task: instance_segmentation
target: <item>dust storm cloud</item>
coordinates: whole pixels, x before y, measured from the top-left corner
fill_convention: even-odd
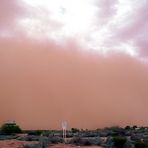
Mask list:
[[[80,52],[78,47],[70,51],[64,46],[60,46],[53,43],[46,42],[37,44],[26,40],[19,42],[11,40],[1,41],[0,60],[0,107],[1,111],[0,120],[2,122],[8,119],[14,119],[24,128],[30,129],[33,128],[60,128],[60,122],[64,120],[68,121],[70,127],[89,128],[93,128],[116,125],[121,125],[123,126],[127,124],[148,125],[147,114],[148,110],[147,107],[148,99],[147,101],[148,94],[147,90],[148,86],[148,65],[130,56],[122,54],[113,54],[105,57],[94,54]]]

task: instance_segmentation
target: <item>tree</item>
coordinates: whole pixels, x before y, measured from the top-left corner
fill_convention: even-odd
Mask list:
[[[76,133],[80,131],[79,129],[75,128],[71,128],[72,133]]]
[[[21,133],[22,132],[21,128],[17,125],[15,124],[17,123],[4,123],[1,127],[1,132],[5,134],[10,134],[17,133]]]
[[[130,126],[126,126],[125,128],[126,130],[130,130],[132,128]]]
[[[134,124],[133,129],[139,128],[135,125]]]

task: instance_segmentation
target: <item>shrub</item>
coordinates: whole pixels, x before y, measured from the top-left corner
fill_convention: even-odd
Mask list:
[[[118,148],[123,148],[127,140],[125,137],[117,136],[115,137],[113,137],[113,142],[115,147]]]
[[[44,132],[41,130],[36,130],[35,133],[35,135],[39,135],[39,136]]]
[[[54,144],[63,143],[64,142],[62,137],[54,136],[53,137],[49,137],[49,139],[50,143]]]
[[[87,139],[85,140],[83,140],[83,145],[86,146],[91,146],[93,144]]]
[[[147,148],[146,144],[142,142],[136,142],[135,144],[135,148]]]
[[[132,128],[130,126],[126,126],[125,129],[126,130],[130,130]]]
[[[82,145],[83,143],[82,142],[82,138],[80,137],[73,137],[70,141],[69,143],[71,144],[78,145]]]
[[[135,125],[131,128],[136,129],[138,127]]]
[[[50,143],[49,138],[45,137],[40,137],[39,142],[37,143],[25,144],[22,146],[18,148],[46,148]]]
[[[40,137],[41,136],[30,135],[26,135],[28,136],[21,136],[17,138],[17,140],[26,141],[39,141]]]
[[[99,137],[93,138],[87,138],[75,137],[71,139],[69,143],[70,144],[82,146],[86,146],[95,145],[100,145],[101,141]]]
[[[79,129],[75,128],[71,128],[72,133],[76,133],[80,131]]]
[[[35,135],[39,136],[45,131],[41,130],[32,130],[25,132],[29,134],[27,135]]]
[[[7,134],[20,133],[22,132],[21,128],[17,125],[16,124],[12,124],[6,123],[2,125],[1,130],[2,133]]]

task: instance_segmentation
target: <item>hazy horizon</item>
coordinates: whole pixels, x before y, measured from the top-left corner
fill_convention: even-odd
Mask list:
[[[5,120],[15,120],[23,129],[59,129],[63,120],[68,122],[69,129],[73,127],[86,129],[93,129],[101,127],[135,125],[144,126],[148,126],[148,120],[147,116],[148,110],[147,106],[148,102],[148,41],[147,37],[148,33],[148,24],[146,21],[148,15],[146,11],[148,7],[148,2],[144,0],[139,4],[138,1],[130,2],[127,0],[68,0],[37,0],[36,2],[32,0],[0,0],[0,95],[0,121],[1,125]]]

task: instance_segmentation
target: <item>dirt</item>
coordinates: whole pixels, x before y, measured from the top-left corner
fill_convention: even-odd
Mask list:
[[[33,141],[26,141],[12,140],[3,140],[1,141],[0,142],[0,148],[17,148],[23,145],[23,144],[27,144],[36,143]],[[50,145],[49,148],[101,148],[103,147],[95,146],[77,146],[66,144],[53,144],[55,145]]]
[[[22,146],[24,144],[29,144],[34,143],[36,142],[27,141],[13,140],[3,140],[1,141],[0,142],[0,148],[16,148]]]

